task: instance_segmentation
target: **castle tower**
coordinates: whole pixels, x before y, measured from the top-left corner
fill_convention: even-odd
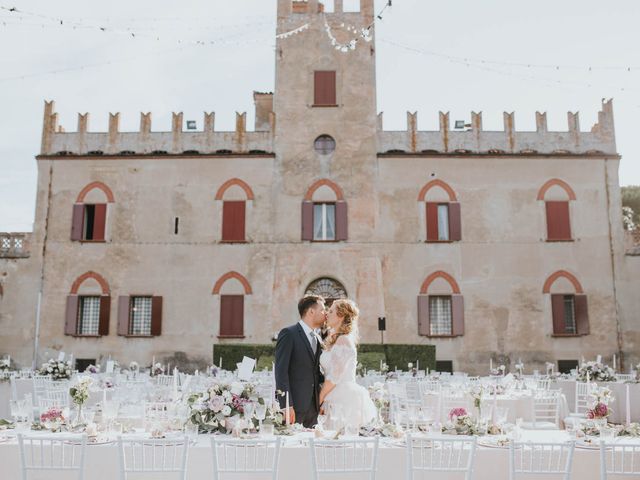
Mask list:
[[[297,1],[279,0],[278,5],[274,108],[276,119],[275,145],[280,184],[275,186],[275,195],[285,195],[297,200],[314,181],[325,178],[339,185],[349,203],[350,215],[357,212],[359,222],[350,222],[349,239],[357,241],[370,234],[375,222],[374,170],[376,154],[376,92],[373,0],[361,0],[359,12],[344,12],[342,0],[334,1],[333,12],[325,11],[325,5],[319,0]],[[322,135],[328,135],[335,139],[336,147],[332,154],[318,154],[314,149],[314,140]],[[284,222],[276,228],[284,234],[288,224]],[[282,36],[301,27],[305,27],[302,31],[289,36]],[[298,220],[290,217],[287,221]]]

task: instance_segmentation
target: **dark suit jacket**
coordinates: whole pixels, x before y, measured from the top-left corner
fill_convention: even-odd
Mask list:
[[[319,367],[319,360],[321,349],[319,342],[315,356],[301,324],[297,323],[281,330],[278,336],[275,353],[275,369],[276,389],[284,393],[289,392],[289,404],[293,406],[297,416],[312,411],[318,412],[319,408],[319,400],[320,384],[322,379]],[[284,408],[286,403],[285,394],[279,397],[280,408]]]

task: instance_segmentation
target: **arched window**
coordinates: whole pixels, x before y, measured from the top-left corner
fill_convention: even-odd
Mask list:
[[[571,336],[588,335],[590,331],[588,313],[587,297],[584,293],[581,285],[577,278],[572,274],[564,270],[560,270],[549,276],[545,282],[543,289],[543,293],[550,294],[551,304],[551,310],[553,333],[554,336]]]
[[[418,298],[418,329],[419,335],[434,337],[449,337],[460,336],[464,334],[464,302],[458,284],[452,276],[442,271],[437,271],[428,276],[423,283]]]
[[[547,231],[547,241],[553,242],[558,241],[572,241],[572,233],[570,217],[570,201],[576,200],[576,196],[572,188],[565,181],[558,179],[551,179],[542,186],[538,193],[537,200],[545,202],[545,208]]]
[[[67,297],[67,303],[64,334],[72,336],[95,337],[108,335],[109,329],[111,300],[109,286],[102,276],[90,270],[75,280]]]
[[[244,338],[244,327],[245,307],[244,296],[252,293],[251,287],[245,276],[233,271],[227,273],[218,279],[213,290],[213,295],[220,295],[220,321],[218,338]]]
[[[254,195],[249,185],[240,179],[234,178],[224,183],[219,189],[216,195],[216,200],[220,200],[223,202],[222,215],[222,234],[221,238],[222,242],[231,243],[242,243],[246,241],[246,207],[247,201],[254,201]]]
[[[418,202],[425,202],[426,218],[426,242],[449,242],[461,240],[461,215],[460,204],[457,200],[456,194],[449,185],[441,180],[437,179],[425,184],[418,195]]]
[[[102,182],[92,182],[83,188],[79,194],[73,207],[72,218],[71,241],[98,242],[104,242],[106,238],[107,220],[107,205],[114,202],[114,197],[110,188]]]
[[[327,179],[323,179],[314,183],[308,190],[302,205],[302,240],[318,242],[335,241],[346,241],[348,236],[348,223],[347,204],[344,200],[343,192],[338,185]]]
[[[325,300],[325,304],[328,308],[334,300],[347,298],[347,292],[343,285],[338,281],[334,279],[326,277],[322,278],[319,278],[311,282],[307,287],[305,291],[305,295],[317,295],[322,296]]]

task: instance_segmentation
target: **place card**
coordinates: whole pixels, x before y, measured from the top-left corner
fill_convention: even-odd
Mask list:
[[[248,381],[250,380],[257,360],[244,356],[242,362],[239,366],[238,371],[238,379]]]
[[[64,361],[65,356],[65,352],[61,351],[58,356],[58,361],[60,362]]]
[[[113,373],[114,367],[114,361],[110,360],[109,359],[106,363],[106,373]]]

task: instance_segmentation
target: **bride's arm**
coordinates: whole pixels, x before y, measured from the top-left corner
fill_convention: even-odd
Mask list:
[[[320,393],[319,398],[320,405],[322,405],[327,395],[334,389],[336,385],[330,381],[325,379],[325,381],[323,385]]]
[[[330,359],[331,365],[325,376],[325,381],[321,390],[319,397],[320,404],[322,404],[331,391],[335,388],[336,384],[340,383],[343,379],[349,375],[348,369],[353,360],[356,356],[356,351],[355,347],[351,341],[347,336],[340,336],[333,346]]]

